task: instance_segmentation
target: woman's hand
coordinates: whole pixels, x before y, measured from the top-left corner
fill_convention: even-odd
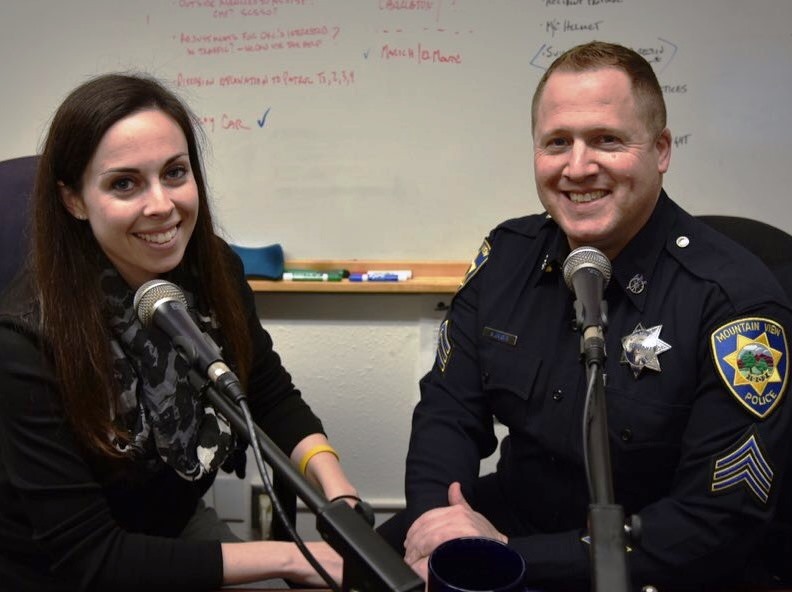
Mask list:
[[[306,542],[306,547],[339,586],[342,582],[343,572],[343,561],[340,555],[325,542]],[[296,582],[313,586],[327,586],[327,584],[314,569],[294,544],[294,563],[293,567],[294,575],[285,577]]]
[[[253,541],[236,543],[223,543],[221,546],[223,558],[223,585],[234,585],[276,578],[283,578],[307,585],[324,587],[328,584],[323,580],[294,543],[277,541]],[[306,542],[306,547],[334,580],[340,584],[343,576],[343,565],[341,557],[325,542]]]

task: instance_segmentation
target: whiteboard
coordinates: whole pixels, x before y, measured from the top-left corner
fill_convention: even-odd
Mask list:
[[[664,183],[671,196],[691,212],[747,215],[792,231],[788,176],[792,141],[792,0],[4,0],[0,9],[0,37],[3,111],[0,159],[36,153],[52,113],[67,92],[93,74],[111,71],[142,71],[162,78],[184,97],[204,123],[209,143],[207,169],[214,210],[226,238],[247,247],[280,242],[289,258],[471,259],[485,234],[502,219],[541,211],[533,180],[529,106],[534,87],[552,58],[568,47],[593,39],[619,42],[639,50],[653,64],[665,91],[674,143],[671,167]]]

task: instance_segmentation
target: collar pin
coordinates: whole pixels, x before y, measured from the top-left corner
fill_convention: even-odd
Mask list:
[[[630,280],[627,286],[627,290],[637,295],[643,292],[646,286],[647,282],[642,274],[638,273],[633,276]]]

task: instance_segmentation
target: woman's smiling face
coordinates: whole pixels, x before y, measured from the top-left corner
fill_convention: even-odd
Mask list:
[[[191,166],[186,138],[176,122],[159,109],[149,109],[137,112],[116,122],[105,134],[82,176],[82,190],[79,194],[69,187],[61,187],[64,204],[75,217],[88,221],[99,245],[121,275],[133,289],[173,269],[181,262],[195,227],[199,206],[198,190]]]

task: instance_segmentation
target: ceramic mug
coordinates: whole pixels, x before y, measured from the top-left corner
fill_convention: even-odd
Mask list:
[[[450,540],[437,547],[430,556],[428,563],[428,592],[524,592],[526,588],[524,582],[526,571],[525,562],[521,555],[503,543],[494,539],[479,537],[464,537]]]

